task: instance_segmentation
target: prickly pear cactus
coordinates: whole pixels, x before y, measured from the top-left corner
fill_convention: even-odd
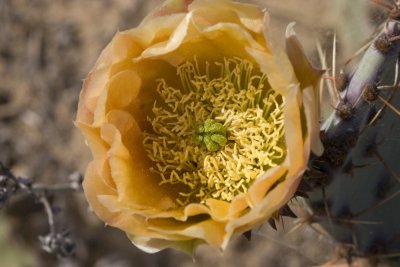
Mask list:
[[[324,154],[311,160],[309,169],[300,188],[309,188],[307,201],[313,212],[312,222],[319,223],[342,247],[346,247],[346,257],[350,263],[354,257],[365,257],[372,263],[389,263],[395,266],[400,266],[400,113],[400,92],[396,92],[399,86],[398,67],[399,42],[397,37],[400,32],[400,22],[389,18],[384,29],[376,37],[353,72],[345,76],[344,88],[338,88],[340,83],[336,76],[336,88],[340,96],[335,110],[324,126],[321,135],[325,150]]]

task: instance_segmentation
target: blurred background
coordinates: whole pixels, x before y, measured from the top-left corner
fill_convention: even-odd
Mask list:
[[[85,148],[83,137],[73,125],[80,90],[82,82],[103,48],[117,31],[135,27],[149,11],[163,1],[156,0],[0,0],[0,161],[17,175],[31,178],[36,182],[52,184],[65,182],[70,174],[76,172],[84,173],[87,164],[91,158],[89,150]],[[296,221],[288,220],[274,232],[268,224],[254,230],[251,242],[243,237],[236,237],[223,254],[214,248],[202,246],[193,257],[177,251],[169,250],[150,255],[140,251],[133,246],[122,232],[105,226],[91,213],[81,193],[57,194],[51,201],[63,210],[55,218],[62,227],[68,228],[77,245],[75,258],[60,259],[41,250],[37,236],[48,233],[47,220],[42,206],[23,196],[15,197],[0,213],[0,267],[93,266],[97,267],[164,266],[196,267],[201,266],[258,266],[293,267],[314,266],[332,259],[335,247],[328,237],[322,236],[306,225],[290,231]],[[333,32],[337,32],[337,63],[339,67],[358,50],[385,17],[380,8],[365,0],[254,0],[271,14],[270,31],[277,45],[283,45],[286,25],[293,21],[297,22],[296,30],[310,58],[318,65],[320,61],[316,48],[318,40],[327,56],[331,56]]]

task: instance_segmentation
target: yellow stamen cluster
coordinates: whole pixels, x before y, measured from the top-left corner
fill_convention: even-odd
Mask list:
[[[259,71],[248,61],[242,59],[234,58],[215,63],[216,70],[211,68],[209,62],[205,63],[205,70],[201,72],[197,61],[185,63],[179,66],[177,72],[183,88],[177,89],[167,85],[164,79],[159,80],[157,91],[162,100],[154,103],[152,115],[147,118],[152,125],[152,132],[146,132],[143,143],[149,157],[156,165],[152,170],[160,175],[162,180],[160,184],[179,184],[187,186],[187,190],[180,192],[176,201],[182,206],[190,202],[204,203],[209,198],[230,201],[240,193],[246,192],[252,181],[268,169],[281,163],[287,154],[284,138],[283,97],[272,90],[267,81],[267,77]],[[217,130],[209,130],[210,135],[201,136],[207,123]],[[208,137],[216,144],[208,146],[204,138]]]

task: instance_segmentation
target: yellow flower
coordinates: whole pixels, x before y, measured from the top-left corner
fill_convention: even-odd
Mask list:
[[[224,0],[170,0],[146,18],[137,28],[117,33],[111,42],[105,49],[85,81],[80,97],[76,124],[83,132],[94,158],[87,168],[84,183],[85,194],[95,213],[105,222],[126,232],[134,244],[146,251],[153,252],[170,246],[191,252],[198,244],[206,243],[225,248],[231,237],[262,223],[291,198],[306,167],[311,149],[318,154],[322,152],[318,137],[319,128],[314,88],[320,74],[314,70],[305,58],[290,25],[287,31],[287,53],[272,45],[266,34],[267,14],[256,6]]]

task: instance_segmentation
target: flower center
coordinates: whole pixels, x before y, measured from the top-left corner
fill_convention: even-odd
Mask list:
[[[194,141],[198,143],[203,143],[207,149],[209,151],[213,152],[217,151],[221,148],[227,143],[226,134],[226,130],[222,124],[212,119],[207,119],[204,123],[199,125],[195,130],[193,137]]]
[[[204,203],[208,198],[230,201],[236,196],[247,191],[252,182],[265,171],[282,163],[286,155],[286,148],[284,137],[283,97],[270,88],[265,75],[254,69],[252,63],[242,59],[234,58],[215,63],[212,67],[207,61],[202,72],[197,61],[184,63],[178,67],[177,72],[181,82],[181,88],[177,89],[168,85],[164,79],[159,80],[157,91],[161,100],[155,101],[151,114],[148,119],[152,126],[152,132],[145,132],[143,141],[148,157],[155,163],[152,171],[159,174],[162,180],[159,185],[182,185],[176,202],[182,206],[193,202]]]

